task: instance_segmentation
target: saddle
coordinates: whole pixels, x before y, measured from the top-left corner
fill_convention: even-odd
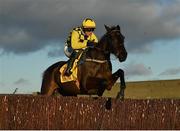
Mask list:
[[[67,67],[67,63],[62,66],[59,70],[60,74],[60,79],[61,83],[71,82],[74,81],[79,89],[79,83],[77,75],[78,73],[78,67],[82,53],[81,53],[77,59],[76,58],[74,62],[71,70],[72,74],[69,76],[64,75]]]

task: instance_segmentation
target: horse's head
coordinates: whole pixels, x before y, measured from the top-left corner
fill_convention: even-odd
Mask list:
[[[124,45],[124,41],[125,37],[121,34],[120,27],[119,25],[111,27],[109,27],[105,25],[106,30],[107,30],[106,34],[108,46],[107,47],[110,52],[111,53],[115,55],[119,60],[121,62],[125,61],[127,57],[127,52]]]

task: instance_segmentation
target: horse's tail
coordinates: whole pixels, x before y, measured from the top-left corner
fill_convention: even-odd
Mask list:
[[[42,78],[41,93],[41,94],[48,95],[52,95],[52,94],[54,90],[55,89],[59,87],[57,87],[58,83],[57,85],[55,78],[56,69],[57,69],[65,63],[65,61],[60,61],[56,63],[47,68],[44,72]]]

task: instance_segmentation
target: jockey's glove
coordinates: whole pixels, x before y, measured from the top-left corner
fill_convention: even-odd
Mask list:
[[[87,47],[94,48],[94,42],[90,41],[87,42]]]

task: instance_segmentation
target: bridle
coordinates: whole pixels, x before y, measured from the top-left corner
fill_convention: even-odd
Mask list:
[[[112,47],[113,43],[112,44],[113,41],[111,37],[111,34],[114,32],[120,32],[120,30],[115,29],[117,30],[113,30],[109,32],[108,32],[103,36],[105,37],[106,35],[107,42],[108,42],[110,46],[112,46],[111,48],[113,48],[113,45]],[[111,60],[109,58],[105,60],[90,59],[86,59],[86,61],[100,63],[102,64],[107,62]],[[102,53],[106,56],[110,56],[109,55],[111,52],[109,50],[103,49],[100,48],[95,46],[94,48],[98,50],[99,51],[104,52]],[[117,53],[116,55],[118,55]]]
[[[103,36],[105,37],[106,36],[107,41],[109,44],[111,46],[113,45],[111,35],[113,32],[120,32],[120,30],[119,30],[115,29],[117,30],[113,30],[109,32],[108,32]],[[108,50],[103,49],[96,47],[95,46],[96,49],[102,52],[106,55],[110,54],[111,52]],[[112,47],[110,47],[112,48],[114,47]],[[123,46],[123,45],[122,44],[122,46]]]

